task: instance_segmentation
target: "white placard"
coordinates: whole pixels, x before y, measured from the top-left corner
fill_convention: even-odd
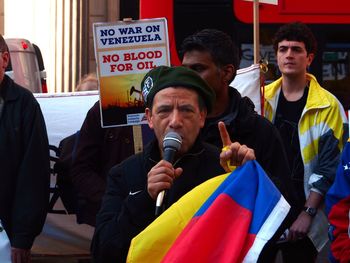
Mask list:
[[[95,23],[93,26],[95,49],[95,54],[97,65],[97,73],[99,80],[101,117],[103,127],[110,127],[130,125],[137,125],[146,123],[143,99],[141,95],[141,81],[146,73],[157,66],[164,65],[170,66],[170,58],[168,34],[167,23],[165,18],[157,18],[155,19],[149,19],[125,21],[119,21],[112,23]]]

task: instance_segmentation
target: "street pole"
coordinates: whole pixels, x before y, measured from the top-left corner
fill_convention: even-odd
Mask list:
[[[260,50],[259,41],[260,43],[259,34],[259,0],[254,0],[253,3],[253,16],[254,36],[254,64],[258,64],[260,60]]]

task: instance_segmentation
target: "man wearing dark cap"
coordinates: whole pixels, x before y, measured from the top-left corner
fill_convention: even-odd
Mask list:
[[[204,124],[207,113],[212,110],[215,94],[205,81],[200,78],[198,74],[191,70],[183,67],[172,67],[160,66],[147,73],[141,84],[143,97],[146,107],[145,112],[150,128],[154,130],[156,138],[144,148],[143,152],[130,157],[119,165],[112,168],[108,176],[107,188],[100,211],[97,216],[96,228],[92,244],[92,254],[95,262],[125,262],[131,240],[156,218],[155,213],[157,195],[164,190],[168,190],[163,203],[165,210],[194,187],[211,178],[224,172],[219,159],[219,149],[201,141],[199,134]],[[182,143],[175,157],[173,165],[164,159],[163,144],[163,139],[168,132],[175,132],[181,137]],[[239,159],[244,161],[255,158],[253,151],[245,147],[241,147],[239,153]]]

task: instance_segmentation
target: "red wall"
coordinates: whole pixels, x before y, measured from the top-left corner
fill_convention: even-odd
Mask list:
[[[301,21],[305,23],[346,24],[350,24],[350,0],[331,0],[333,1],[325,0],[278,0],[278,5],[260,4],[260,8],[259,19],[260,23],[284,23],[288,22]],[[234,0],[233,11],[238,20],[242,22],[249,23],[253,23],[253,3],[242,0]]]
[[[284,23],[298,21],[310,24],[350,24],[350,0],[278,0],[278,5],[260,4],[259,19],[260,23]],[[174,65],[181,65],[177,52],[174,29],[174,0],[140,0],[140,19],[147,18],[151,18],[166,17],[168,22],[169,41],[170,45],[171,63]],[[233,0],[232,11],[236,19],[244,23],[253,23],[253,3],[245,0]],[[226,21],[224,17],[222,21]],[[343,32],[346,34],[350,32]]]
[[[167,19],[170,48],[171,63],[174,65],[180,65],[181,63],[177,54],[176,44],[174,31],[173,16],[173,0],[140,0],[140,19],[147,18],[157,18],[166,17]]]

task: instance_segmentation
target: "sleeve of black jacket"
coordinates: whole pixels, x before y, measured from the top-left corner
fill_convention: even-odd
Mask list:
[[[139,184],[140,180],[134,176],[140,176],[140,172],[134,172],[131,164],[125,167],[125,162],[132,164],[135,160],[135,155],[121,164],[112,168],[108,175],[106,192],[103,198],[102,206],[97,216],[96,227],[91,247],[94,262],[108,263],[109,262],[125,262],[131,240],[147,226],[151,223],[154,218],[154,211],[155,203],[149,195],[145,187],[147,178],[146,178]],[[143,190],[135,195],[128,195],[131,190],[135,192]]]
[[[14,198],[12,209],[12,237],[11,244],[13,247],[27,249],[31,248],[35,238],[42,230],[46,217],[49,200],[49,179],[50,175],[49,168],[49,151],[47,134],[44,119],[38,103],[30,92],[30,95],[26,92],[28,96],[24,96],[22,105],[23,109],[23,124],[20,137],[18,138],[23,146],[23,155],[18,172],[18,177],[16,181],[16,191]]]
[[[104,129],[102,129],[100,123],[101,121],[99,115],[99,104],[97,101],[92,108],[88,112],[80,131],[76,152],[76,157],[72,164],[71,175],[73,183],[79,194],[85,198],[94,202],[100,202],[104,193],[106,185],[105,178],[99,173],[102,173],[102,164],[105,160],[101,159],[104,157],[102,151],[103,147]]]

